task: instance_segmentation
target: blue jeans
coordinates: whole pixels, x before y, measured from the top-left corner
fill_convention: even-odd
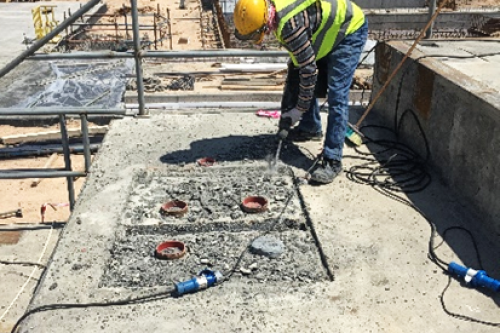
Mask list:
[[[326,57],[328,72],[328,119],[324,145],[323,155],[325,158],[340,161],[342,158],[349,111],[349,91],[355,71],[366,41],[367,40],[368,24],[366,23],[355,32],[345,37]],[[322,128],[319,106],[317,99],[314,98],[308,111],[304,113],[298,127],[301,130],[313,133],[321,132]]]

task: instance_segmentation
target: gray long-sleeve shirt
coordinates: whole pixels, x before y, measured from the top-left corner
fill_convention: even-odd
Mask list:
[[[282,32],[282,37],[285,44],[283,45],[286,49],[294,54],[300,68],[299,71],[300,80],[299,93],[297,107],[300,111],[304,112],[309,109],[311,102],[314,97],[314,92],[317,79],[317,75],[316,56],[311,41],[314,33],[321,23],[321,10],[320,3],[316,2],[305,10],[292,17],[284,26]]]

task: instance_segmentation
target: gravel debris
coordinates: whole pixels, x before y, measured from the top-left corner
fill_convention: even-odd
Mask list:
[[[210,264],[211,269],[222,271],[225,276],[238,264],[236,270],[229,283],[241,280],[253,280],[257,282],[269,282],[280,283],[284,281],[295,281],[299,283],[306,283],[328,279],[322,264],[314,241],[309,231],[289,230],[276,233],[272,236],[284,244],[286,251],[278,258],[271,258],[246,251],[251,241],[259,235],[258,231],[229,232],[223,231],[191,234],[166,235],[161,233],[145,235],[128,235],[117,243],[112,250],[112,257],[102,278],[102,285],[106,287],[150,287],[167,285],[174,281],[183,281],[198,273]],[[154,257],[155,246],[166,238],[181,241],[187,245],[188,251],[184,257],[176,260],[159,260]],[[130,251],[130,244],[136,245],[136,251]],[[244,250],[245,254],[239,264],[238,259]]]
[[[117,232],[110,259],[100,282],[100,286],[134,288],[164,286],[176,281],[185,281],[208,267],[231,277],[228,283],[253,283],[280,284],[284,282],[303,284],[327,279],[327,274],[321,262],[318,249],[306,222],[291,175],[285,167],[270,175],[266,167],[217,167],[205,168],[199,167],[188,172],[177,169],[143,171],[138,173],[134,178],[127,201],[127,208],[124,212],[122,226]],[[186,243],[186,253],[182,258],[171,260],[160,260],[154,256],[156,245],[166,240],[174,240]],[[241,203],[246,196],[263,196],[269,199],[269,211],[261,213],[243,213]],[[189,211],[182,217],[174,217],[161,214],[161,206],[169,200],[180,200],[189,204]],[[168,249],[173,254],[176,249]]]

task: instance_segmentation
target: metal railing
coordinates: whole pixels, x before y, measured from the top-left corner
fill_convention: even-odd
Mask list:
[[[60,178],[65,177],[67,181],[70,209],[73,210],[75,203],[74,177],[85,177],[89,172],[91,164],[91,155],[87,115],[100,115],[105,114],[120,115],[124,115],[126,110],[122,109],[110,109],[106,110],[96,109],[76,109],[68,108],[64,109],[50,108],[17,109],[13,108],[1,108],[0,115],[5,116],[11,116],[36,115],[40,116],[55,115],[59,116],[59,120],[65,165],[63,169],[58,168],[36,169],[14,169],[2,170],[0,173],[0,179],[14,179],[37,178]],[[66,125],[66,115],[80,115],[84,160],[84,171],[72,171],[69,141]]]
[[[91,164],[91,157],[87,115],[126,115],[126,109],[69,108],[57,107],[45,107],[43,108],[0,108],[0,116],[58,116],[60,125],[65,165],[62,169],[55,168],[41,169],[19,169],[1,170],[0,179],[51,178],[66,178],[69,196],[70,209],[73,210],[75,203],[74,177],[85,177],[89,172]],[[194,58],[235,57],[266,57],[287,56],[287,52],[277,51],[232,50],[228,51],[145,51],[141,50],[139,30],[137,0],[131,0],[131,9],[134,52],[78,52],[68,53],[36,54],[38,50],[67,28],[102,0],[91,0],[78,10],[42,38],[38,40],[32,45],[0,70],[0,79],[26,60],[43,60],[85,59],[128,58],[134,58],[137,84],[138,116],[148,116],[149,110],[145,107],[142,58]],[[80,115],[85,167],[84,171],[73,171],[71,165],[69,140],[66,125],[66,115]]]

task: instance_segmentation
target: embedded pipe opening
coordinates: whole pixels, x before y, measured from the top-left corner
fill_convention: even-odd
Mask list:
[[[155,254],[158,259],[172,260],[181,258],[185,255],[186,251],[186,247],[184,243],[179,241],[174,241],[166,241],[161,243],[156,247]]]
[[[205,158],[198,159],[196,162],[198,166],[202,166],[207,167],[213,166],[215,163],[216,162],[214,158],[209,157],[205,157]]]
[[[259,213],[267,211],[269,207],[267,199],[261,196],[250,196],[245,198],[242,202],[241,206],[242,210],[248,213]]]
[[[178,200],[174,200],[166,203],[161,207],[161,213],[164,215],[168,215],[170,216],[181,217],[188,212],[188,205],[186,202]]]

